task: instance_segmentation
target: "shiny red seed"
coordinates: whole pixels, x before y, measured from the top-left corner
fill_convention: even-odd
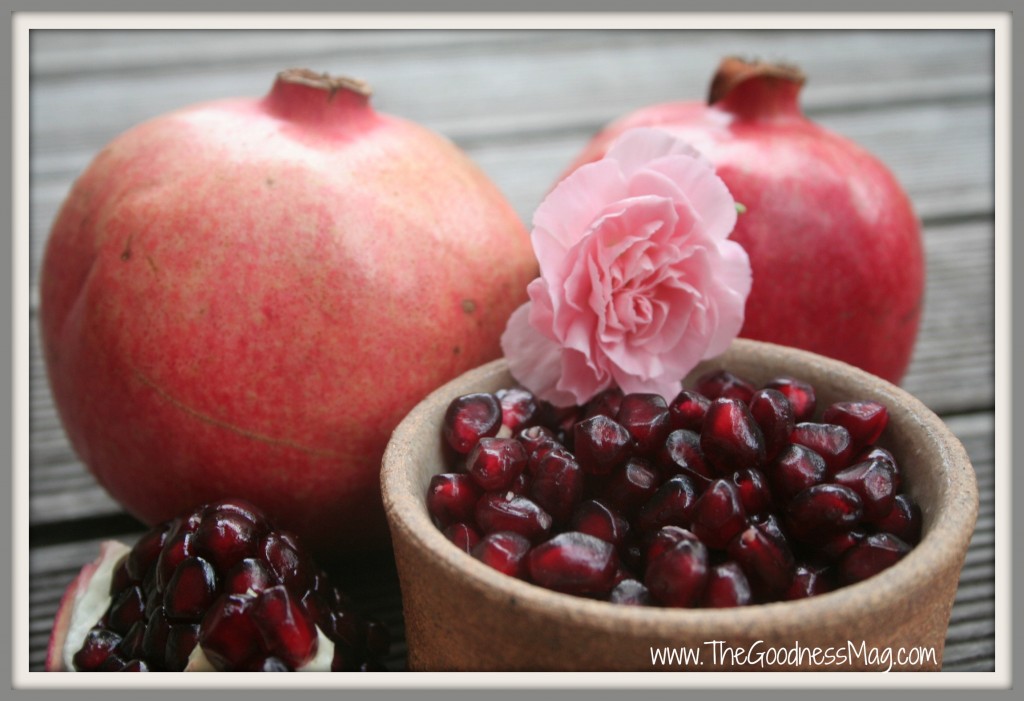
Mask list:
[[[170,524],[165,526],[152,529],[141,536],[136,542],[127,556],[125,565],[127,574],[133,582],[138,583],[142,582],[148,571],[156,561],[159,556],[164,545]],[[120,585],[117,590],[124,589]]]
[[[530,541],[517,533],[507,532],[498,532],[485,535],[473,549],[472,556],[492,568],[506,575],[523,579],[526,573],[525,558],[531,547]]]
[[[546,401],[539,401],[537,418],[539,423],[553,430],[560,440],[563,440],[562,435],[567,433],[571,435],[573,426],[581,417],[581,409],[577,406],[571,406],[558,407]]]
[[[308,555],[301,549],[294,535],[284,531],[277,531],[267,534],[261,541],[260,551],[264,560],[279,581],[291,590],[297,592],[303,592],[311,589],[314,583],[315,569]]]
[[[573,430],[575,455],[584,472],[595,475],[607,475],[630,455],[632,439],[627,429],[615,421],[600,414],[576,423]]]
[[[160,669],[165,669],[164,657],[170,626],[160,607],[157,607],[156,613],[148,618],[142,644],[142,656],[153,663]]]
[[[814,566],[805,563],[801,563],[796,566],[792,581],[785,594],[785,600],[796,600],[819,595],[832,590],[832,585],[829,579],[827,568]]]
[[[199,625],[194,623],[171,623],[169,627],[163,661],[169,671],[182,671],[186,667],[189,657],[194,649],[198,640],[199,630]]]
[[[598,415],[602,415],[615,420],[618,413],[624,394],[620,388],[612,387],[597,394],[584,406],[582,418],[586,419]]]
[[[671,525],[688,527],[692,520],[692,509],[698,498],[697,491],[692,480],[682,475],[676,475],[662,484],[647,503],[640,508],[634,521],[636,528],[642,532],[654,532],[665,526]]]
[[[463,473],[442,473],[432,477],[429,483],[427,493],[427,510],[435,524],[442,528],[452,523],[463,521],[473,521],[476,504],[482,493],[475,481],[470,475]]]
[[[581,532],[564,532],[533,548],[527,556],[527,566],[530,577],[534,583],[552,590],[577,595],[603,595],[608,593],[615,584],[615,576],[618,570],[618,559],[614,546],[603,540]]]
[[[533,452],[542,446],[560,446],[557,440],[555,433],[549,428],[545,426],[533,425],[522,429],[515,434],[515,438],[523,445],[526,450],[527,454],[532,456]]]
[[[622,543],[629,531],[630,526],[628,521],[607,505],[599,500],[588,500],[579,504],[575,510],[571,520],[570,526],[572,530],[585,533],[601,539],[614,545]]]
[[[73,665],[76,670],[83,672],[99,670],[102,664],[109,658],[121,641],[121,636],[110,630],[98,628],[93,628],[88,633],[82,646],[73,656]]]
[[[561,524],[568,520],[577,504],[581,501],[584,487],[584,474],[579,464],[571,452],[561,448],[557,448],[548,452],[539,460],[528,491],[528,497],[551,516],[555,523]]]
[[[252,614],[256,599],[254,597],[238,595],[226,595],[220,597],[205,615],[200,627],[199,641],[207,658],[218,671],[226,671],[243,668],[255,657],[261,654],[260,633]]]
[[[653,603],[649,590],[643,583],[635,579],[627,578],[618,582],[609,594],[608,599],[611,603],[620,605],[631,606],[648,606]]]
[[[823,483],[827,478],[827,467],[823,458],[808,447],[798,444],[791,444],[767,470],[773,494],[782,502],[786,502],[802,491],[812,486]]]
[[[719,475],[730,475],[737,469],[763,466],[765,459],[765,445],[761,431],[748,410],[747,405],[737,399],[716,399],[709,407],[701,435],[700,446],[708,465]]]
[[[729,543],[746,525],[746,515],[736,486],[730,480],[720,479],[712,483],[696,502],[692,511],[692,533],[710,548],[717,549],[725,548]]]
[[[484,534],[506,531],[514,532],[534,542],[544,539],[550,532],[553,521],[552,517],[531,499],[508,492],[495,492],[486,494],[478,501],[475,511],[475,522]]]
[[[841,532],[850,530],[860,523],[863,512],[862,502],[857,494],[851,489],[841,485],[826,483],[808,488],[791,499],[787,507],[786,522],[788,530],[797,540],[807,543],[820,543]]]
[[[457,547],[465,552],[470,553],[475,546],[480,540],[480,534],[471,526],[465,523],[454,523],[445,528],[443,532],[446,538],[455,544]]]
[[[144,619],[145,606],[142,589],[137,586],[130,586],[118,593],[111,602],[107,615],[107,627],[121,635],[125,635],[134,624]]]
[[[315,654],[318,644],[317,632],[313,623],[307,616],[296,599],[292,597],[284,585],[279,585],[268,589],[259,595],[252,609],[252,617],[260,634],[264,649],[271,655],[277,657],[293,668],[301,667]]]
[[[266,589],[279,583],[270,568],[262,560],[254,558],[246,558],[241,561],[225,575],[221,593],[245,595],[254,595]]]
[[[652,535],[648,534],[643,554],[643,562],[648,563],[656,559],[680,542],[695,536],[692,532],[680,526],[664,526]]]
[[[761,471],[755,468],[750,468],[736,471],[732,477],[732,481],[738,491],[744,511],[747,515],[756,515],[767,511],[773,506],[773,497],[766,477]]]
[[[122,672],[149,672],[150,668],[145,661],[138,659],[132,659],[123,666],[120,670]]]
[[[156,577],[155,581],[156,587],[160,592],[165,590],[171,577],[178,566],[186,559],[194,555],[194,533],[183,531],[172,536],[166,541],[156,562]]]
[[[524,446],[517,440],[510,438],[485,437],[480,439],[475,447],[471,450],[466,459],[466,471],[477,485],[484,491],[502,490],[508,488],[519,474],[525,469],[529,457]]]
[[[711,568],[703,600],[703,605],[710,608],[728,608],[748,605],[752,603],[753,597],[748,579],[738,564],[734,562],[725,562]]]
[[[677,429],[667,436],[664,446],[659,452],[655,463],[661,474],[666,479],[677,474],[685,475],[703,488],[713,480],[714,474],[707,465],[701,449],[701,438],[699,433],[685,429]]]
[[[833,478],[834,482],[850,488],[859,495],[863,506],[863,519],[869,523],[875,523],[889,513],[894,506],[896,494],[895,475],[887,463],[881,460],[871,460],[855,464],[835,474]]]
[[[143,644],[146,628],[146,624],[144,620],[140,619],[131,626],[116,649],[118,654],[127,660],[143,657]]]
[[[846,552],[839,564],[839,576],[845,583],[850,584],[862,581],[883,571],[903,558],[911,549],[910,545],[892,534],[886,533],[878,533],[868,536],[861,542]]]
[[[533,394],[527,390],[518,387],[499,390],[494,394],[500,403],[502,418],[502,425],[513,433],[523,427],[531,425],[537,420],[538,406],[537,400]]]
[[[787,589],[793,577],[794,563],[792,552],[784,537],[773,529],[752,523],[730,542],[727,551],[731,559],[739,565],[746,575],[755,594],[759,591],[764,592],[761,598],[774,597]]]
[[[788,376],[779,376],[764,384],[765,388],[778,390],[788,399],[792,407],[795,421],[799,423],[812,420],[817,406],[816,395],[814,388],[810,383]]]
[[[660,484],[658,474],[649,462],[641,458],[631,458],[612,473],[602,491],[602,499],[620,513],[630,517],[652,497]]]
[[[205,517],[199,525],[194,536],[194,553],[209,562],[219,571],[223,572],[228,570],[244,559],[256,555],[259,537],[263,535],[252,520],[236,512],[225,511],[218,514]]]
[[[442,434],[448,445],[457,453],[463,455],[468,454],[481,438],[496,435],[500,429],[502,420],[501,404],[493,394],[485,393],[475,393],[459,397],[452,401],[446,411],[442,426]]]
[[[695,384],[696,391],[713,401],[720,398],[734,399],[748,403],[755,390],[754,383],[727,370],[719,370],[707,373],[698,378]]]
[[[749,404],[750,413],[760,428],[764,439],[765,446],[766,460],[770,462],[780,455],[790,444],[790,435],[795,425],[795,420],[792,407],[788,399],[780,391],[773,389],[761,389],[754,393]]]
[[[872,401],[836,402],[825,409],[822,418],[823,422],[842,426],[848,430],[855,445],[859,448],[874,444],[881,436],[888,423],[889,417],[887,408],[880,403]]]
[[[626,428],[633,440],[634,453],[641,456],[650,456],[661,448],[670,430],[669,413],[667,404],[664,398],[658,394],[630,393],[622,398],[616,420],[621,425]]]
[[[866,532],[858,528],[848,531],[844,531],[828,537],[824,539],[824,541],[817,544],[816,553],[829,562],[834,563],[840,560],[847,551],[862,541],[866,536]]]
[[[164,611],[171,622],[185,622],[198,621],[213,602],[217,591],[217,577],[212,565],[200,557],[191,557],[183,561],[176,569],[164,593],[163,602]]]
[[[922,528],[922,516],[920,508],[908,494],[900,494],[895,497],[892,510],[874,524],[879,531],[891,533],[912,546],[920,541]]]
[[[668,404],[670,429],[675,430],[683,429],[696,432],[700,432],[710,402],[708,398],[694,390],[684,389]]]
[[[817,453],[824,459],[829,474],[833,474],[847,466],[853,453],[853,445],[849,432],[844,428],[838,425],[809,422],[797,423],[790,437],[792,442],[808,447]]]
[[[653,599],[662,605],[673,607],[688,607],[696,605],[702,597],[709,575],[708,551],[705,545],[694,534],[689,534],[648,562],[644,577],[644,583],[649,590]]]
[[[899,466],[891,452],[878,446],[868,446],[851,460],[851,463],[857,463],[869,460],[880,460],[886,463],[890,468],[894,476],[894,483],[897,493],[902,492],[902,475]]]

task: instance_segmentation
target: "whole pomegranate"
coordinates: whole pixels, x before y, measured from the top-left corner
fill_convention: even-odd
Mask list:
[[[466,370],[500,355],[499,334],[537,271],[526,230],[494,184],[451,142],[417,124],[373,111],[365,83],[296,69],[280,73],[264,99],[232,99],[195,106],[145,122],[110,142],[75,183],[54,224],[41,269],[41,335],[53,396],[73,448],[101,483],[131,513],[151,526],[191,506],[229,496],[250,500],[322,556],[384,545],[387,531],[379,494],[379,462],[393,426],[429,391]]]
[[[729,58],[724,59],[712,81],[708,102],[673,102],[644,107],[608,125],[588,144],[569,170],[601,157],[618,134],[633,127],[660,126],[689,141],[713,162],[735,199],[745,207],[731,236],[748,250],[754,277],[741,336],[803,348],[850,363],[891,381],[899,383],[908,367],[916,340],[924,291],[924,262],[920,226],[908,198],[891,172],[875,157],[847,139],[816,125],[801,113],[798,96],[806,77],[795,67]]]

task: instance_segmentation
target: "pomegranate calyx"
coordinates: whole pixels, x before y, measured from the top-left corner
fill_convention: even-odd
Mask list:
[[[805,74],[795,65],[750,60],[732,56],[723,59],[710,84],[707,103],[746,120],[759,120],[801,116],[798,100],[799,92],[806,80]]]
[[[321,90],[326,90],[332,96],[341,89],[369,98],[372,94],[372,88],[367,82],[350,76],[333,76],[327,73],[318,73],[308,68],[290,68],[282,71],[277,75],[277,79],[282,82],[303,85]]]

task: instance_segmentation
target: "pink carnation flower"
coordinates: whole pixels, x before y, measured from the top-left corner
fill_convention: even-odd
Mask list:
[[[613,385],[625,392],[657,393],[670,400],[681,390],[681,380],[701,360],[722,353],[739,333],[751,284],[751,270],[747,253],[729,238],[737,219],[736,203],[711,164],[686,143],[660,130],[644,128],[624,132],[601,160],[580,167],[564,179],[536,209],[531,236],[541,273],[528,287],[530,301],[512,313],[501,341],[513,377],[537,396],[559,406],[581,404]]]

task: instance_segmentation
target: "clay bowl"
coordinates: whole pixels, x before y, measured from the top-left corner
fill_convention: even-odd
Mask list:
[[[432,524],[424,504],[430,476],[445,471],[439,434],[443,415],[451,399],[470,392],[491,391],[514,385],[503,360],[478,367],[438,389],[417,406],[395,430],[383,460],[382,487],[402,590],[410,671],[680,671],[885,670],[885,654],[891,654],[893,670],[939,670],[951,608],[968,544],[975,524],[978,498],[974,470],[962,445],[935,414],[902,389],[850,366],[809,353],[773,345],[738,340],[726,354],[697,368],[690,378],[714,368],[725,368],[760,383],[784,373],[811,382],[816,388],[819,409],[841,399],[876,399],[890,408],[890,423],[880,443],[891,450],[904,472],[905,487],[923,509],[923,540],[897,564],[865,581],[811,599],[719,610],[626,607],[557,593],[498,573],[457,548]],[[652,665],[651,648],[700,647],[702,665]],[[712,642],[750,652],[752,663],[742,667],[721,653],[714,659]],[[899,665],[898,648],[934,648],[935,656],[917,656]],[[778,651],[805,650],[799,659],[778,660]],[[847,664],[838,664],[825,656],[853,651]],[[807,651],[821,648],[817,662]]]

